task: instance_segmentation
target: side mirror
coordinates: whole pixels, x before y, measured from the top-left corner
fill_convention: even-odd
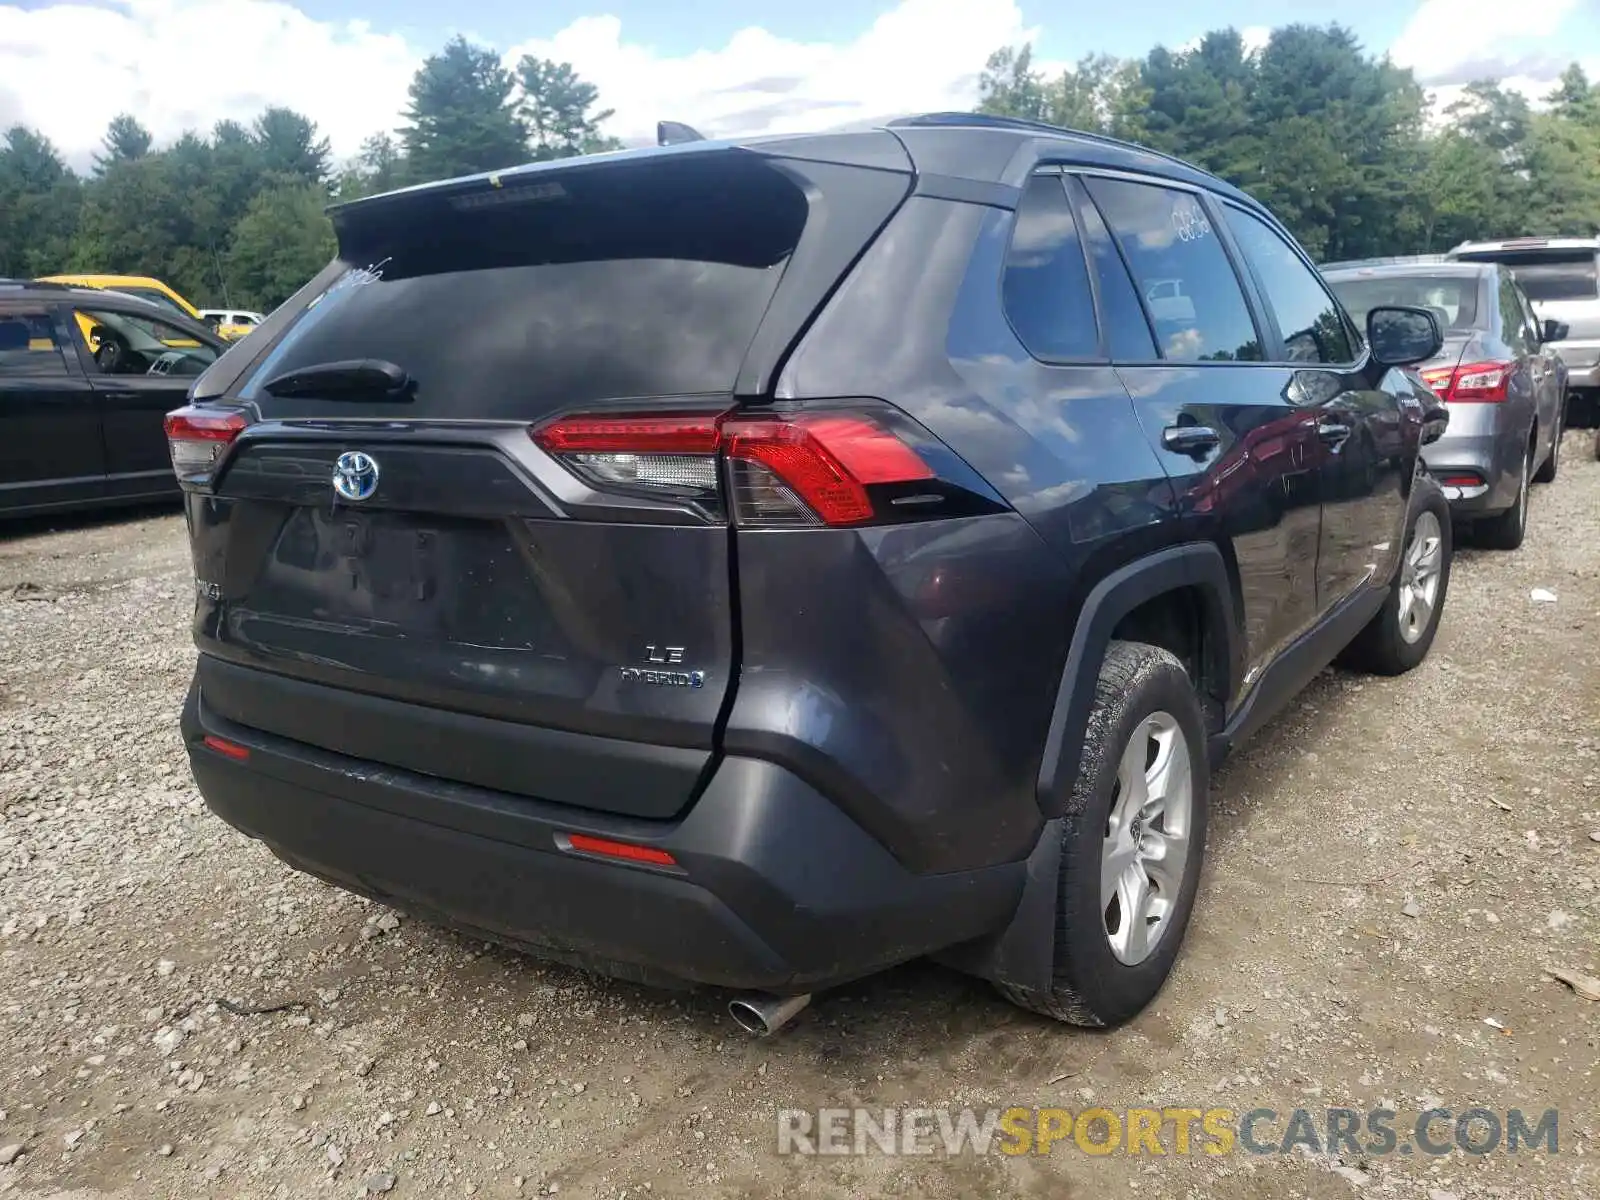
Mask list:
[[[1446,405],[1435,396],[1431,396],[1423,401],[1422,426],[1420,436],[1421,444],[1426,445],[1438,441],[1446,431],[1449,423],[1450,414]]]
[[[1563,342],[1570,335],[1570,326],[1566,323],[1558,321],[1552,318],[1545,318],[1541,324],[1540,332],[1542,343]]]
[[[1436,357],[1443,345],[1443,338],[1435,315],[1426,308],[1395,305],[1374,307],[1367,315],[1367,337],[1375,362],[1386,367],[1410,366]]]

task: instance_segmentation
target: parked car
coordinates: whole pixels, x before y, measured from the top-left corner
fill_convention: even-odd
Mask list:
[[[219,335],[229,340],[234,340],[245,336],[265,320],[264,314],[249,310],[215,309],[200,309],[198,315],[200,319],[215,329]]]
[[[1569,391],[1568,420],[1570,424],[1600,424],[1600,237],[1582,238],[1521,238],[1495,242],[1462,243],[1449,252],[1451,260],[1467,262],[1495,262],[1510,268],[1539,316],[1543,335],[1565,364]]]
[[[1417,370],[1447,403],[1451,418],[1445,436],[1425,449],[1424,459],[1445,490],[1457,522],[1474,524],[1481,539],[1491,546],[1512,550],[1521,544],[1527,529],[1529,482],[1548,482],[1557,476],[1563,413],[1563,367],[1547,341],[1525,294],[1509,269],[1494,263],[1439,263],[1365,267],[1323,272],[1339,299],[1358,321],[1377,305],[1412,304],[1430,308],[1445,334],[1440,355]]]
[[[115,292],[45,283],[0,280],[0,515],[20,515],[178,495],[163,429],[163,415],[183,400],[191,383],[220,355],[224,344],[209,330],[158,305]]]
[[[200,321],[198,311],[176,291],[161,281],[152,277],[105,274],[67,274],[42,277],[37,282],[113,291],[142,299],[167,310],[169,315],[192,321]],[[86,338],[92,336],[90,326],[85,319],[80,319],[80,330]],[[201,344],[189,341],[174,344],[193,346]]]
[[[873,131],[667,146],[455,180],[336,207],[338,258],[198,383],[167,429],[186,499],[196,575],[198,666],[180,725],[209,807],[295,866],[365,895],[543,955],[625,977],[744,989],[733,1010],[748,1027],[774,1028],[811,992],[926,954],[993,981],[1016,1003],[1071,1022],[1115,1024],[1147,1005],[1171,970],[1195,899],[1207,827],[1209,768],[1334,658],[1396,674],[1427,655],[1446,598],[1451,560],[1449,508],[1421,469],[1422,429],[1445,409],[1402,369],[1439,352],[1437,321],[1418,307],[1375,307],[1358,331],[1285,229],[1251,197],[1194,167],[1112,140],[1003,119],[931,114]],[[1189,315],[1153,314],[1145,297],[1156,280],[1177,281]]]

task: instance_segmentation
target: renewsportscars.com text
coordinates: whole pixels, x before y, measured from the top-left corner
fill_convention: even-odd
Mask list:
[[[1550,1108],[1531,1116],[1518,1109],[1428,1109],[1406,1119],[1393,1109],[1247,1110],[1173,1106],[1116,1110],[1094,1107],[1076,1111],[1054,1107],[869,1109],[855,1108],[786,1109],[778,1112],[778,1153],[789,1155],[957,1155],[962,1154],[1045,1155],[1059,1151],[1097,1155],[1288,1154],[1299,1148],[1315,1153],[1367,1156],[1559,1152],[1559,1111]]]

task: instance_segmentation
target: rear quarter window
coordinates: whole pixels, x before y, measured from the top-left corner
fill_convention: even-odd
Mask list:
[[[1097,355],[1099,340],[1094,305],[1074,214],[1060,175],[1042,175],[1031,178],[1018,207],[1004,271],[1003,302],[1012,327],[1031,354],[1042,359],[1074,359]]]

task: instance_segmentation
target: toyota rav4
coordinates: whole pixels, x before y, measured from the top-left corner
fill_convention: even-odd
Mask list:
[[[211,809],[297,867],[399,909],[621,978],[738,988],[747,1020],[776,1024],[807,994],[924,955],[994,981],[1016,1003],[1070,1021],[1113,1025],[1140,1011],[1169,975],[1195,901],[1208,822],[1208,769],[1338,655],[1376,672],[1404,672],[1426,655],[1445,601],[1451,554],[1449,512],[1418,458],[1444,409],[1407,366],[1435,355],[1441,333],[1428,310],[1376,306],[1358,331],[1281,224],[1249,196],[1186,164],[1104,138],[966,115],[928,115],[865,132],[663,147],[543,164],[360,200],[334,210],[338,258],[204,375],[166,426],[192,538],[199,662],[181,723],[196,778]]]

